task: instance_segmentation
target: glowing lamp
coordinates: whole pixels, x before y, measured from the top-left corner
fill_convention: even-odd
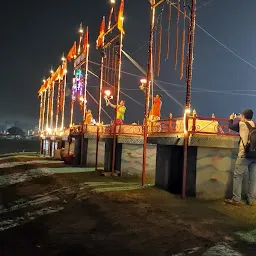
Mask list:
[[[45,81],[47,80],[43,79],[43,83],[47,82]]]
[[[105,90],[105,92],[104,92],[107,97],[109,97],[111,95],[111,91],[109,90]]]
[[[111,5],[112,4],[115,4],[115,0],[110,0]]]
[[[185,109],[185,113],[187,114],[191,113],[191,110],[189,109]]]
[[[64,61],[66,60],[65,57],[62,57],[61,60]]]
[[[52,70],[50,70],[51,75],[53,73],[55,72]]]
[[[82,102],[84,101],[84,98],[82,97],[81,96],[79,100]]]
[[[146,84],[147,82],[147,80],[146,79],[142,79],[140,80],[141,84]]]

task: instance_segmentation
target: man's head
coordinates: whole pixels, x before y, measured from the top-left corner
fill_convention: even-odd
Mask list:
[[[120,105],[123,106],[125,105],[125,103],[122,99],[122,101],[120,101]]]
[[[161,100],[162,96],[163,95],[158,94],[157,93],[155,97],[158,98],[160,98]]]
[[[250,109],[245,109],[242,113],[242,119],[248,120],[252,120],[253,116],[253,111]]]

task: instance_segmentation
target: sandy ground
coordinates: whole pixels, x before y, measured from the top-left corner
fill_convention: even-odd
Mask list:
[[[81,168],[70,168],[57,161],[52,161],[34,156],[19,156],[5,156],[0,158],[0,255],[116,255],[120,253],[124,255],[171,255],[175,256],[198,255],[208,256],[215,255],[256,255],[256,207],[250,207],[243,205],[239,207],[226,205],[222,201],[212,202],[201,202],[195,199],[181,200],[179,197],[151,186],[143,188],[139,185],[139,180],[119,177],[103,177],[89,169]]]

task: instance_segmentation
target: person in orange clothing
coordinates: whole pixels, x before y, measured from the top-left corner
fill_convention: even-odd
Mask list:
[[[162,101],[162,96],[159,94],[157,94],[154,98],[152,107],[149,114],[149,118],[151,121],[155,121],[160,120],[161,113]]]
[[[153,104],[150,111],[149,115],[148,124],[149,131],[153,131],[157,132],[160,126],[160,124],[156,121],[160,120],[161,113],[162,101],[162,96],[159,94],[158,94],[154,97],[153,102]]]
[[[88,125],[92,124],[92,115],[91,110],[87,110],[89,111],[86,111],[86,115],[85,124]]]

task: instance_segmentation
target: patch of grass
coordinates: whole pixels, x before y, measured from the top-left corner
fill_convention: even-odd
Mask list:
[[[237,232],[236,234],[241,241],[251,244],[256,244],[256,229],[246,232]]]

